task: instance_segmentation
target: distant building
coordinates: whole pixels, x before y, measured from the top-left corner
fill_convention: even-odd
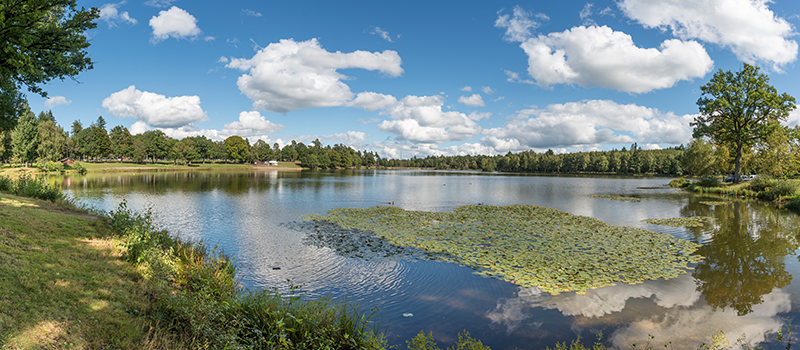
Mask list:
[[[257,159],[254,163],[254,165],[262,165],[263,163],[262,161],[258,160]]]
[[[60,164],[65,165],[70,165],[70,166],[74,164],[74,159],[70,158],[65,158],[59,161],[62,163]]]
[[[278,166],[278,162],[275,160],[270,160],[268,163],[269,166]]]

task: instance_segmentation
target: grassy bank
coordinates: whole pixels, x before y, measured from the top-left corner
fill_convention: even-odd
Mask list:
[[[333,302],[326,298],[307,300],[295,286],[287,296],[273,290],[251,291],[240,287],[236,279],[236,267],[223,253],[200,244],[184,242],[157,228],[149,213],[133,213],[123,203],[118,210],[99,217],[79,213],[68,203],[56,198],[49,202],[2,193],[0,202],[0,349],[74,348],[81,349],[117,348],[130,349],[242,348],[247,349],[383,349],[387,347],[382,330],[369,314],[352,305]],[[21,179],[0,178],[0,183],[11,183],[10,188],[22,188]],[[48,187],[41,182],[37,188],[46,192]],[[37,179],[27,179],[28,186]]]
[[[120,260],[119,239],[112,238],[106,225],[96,217],[78,213],[66,208],[65,203],[43,201],[3,193],[0,197],[0,349],[37,349],[41,348],[72,349],[120,348],[124,349],[145,348],[149,321],[131,314],[131,310],[146,310],[149,302],[140,287],[141,277],[134,267]]]
[[[675,179],[670,182],[670,186],[675,187],[684,188],[691,191],[701,193],[710,193],[734,197],[759,199],[771,201],[792,210],[800,211],[800,179],[772,179],[764,177],[759,177],[751,181],[741,182],[737,184],[725,183],[714,177],[707,177],[696,181],[691,181],[684,178]]]

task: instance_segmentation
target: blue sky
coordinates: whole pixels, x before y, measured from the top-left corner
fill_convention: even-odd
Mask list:
[[[786,0],[646,0],[517,2],[495,1],[373,2],[288,1],[282,2],[244,1],[217,2],[174,0],[106,2],[79,1],[77,5],[102,9],[97,28],[88,33],[94,69],[80,74],[77,80],[54,81],[46,87],[50,99],[28,94],[33,111],[52,110],[59,124],[68,129],[75,119],[88,126],[102,115],[109,126],[124,125],[134,133],[157,128],[176,138],[203,134],[216,141],[234,135],[284,144],[293,140],[309,143],[318,137],[324,144],[344,143],[361,150],[377,151],[384,157],[502,153],[526,150],[566,152],[620,148],[635,142],[646,148],[663,148],[689,142],[700,87],[719,69],[737,71],[744,62],[760,65],[778,91],[800,97],[797,63],[800,3]],[[800,112],[794,112],[787,123],[795,126],[800,120]]]

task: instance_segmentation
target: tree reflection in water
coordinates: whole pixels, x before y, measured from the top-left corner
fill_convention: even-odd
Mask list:
[[[703,197],[691,197],[688,204],[681,211],[684,216],[700,215],[714,217],[714,222],[711,228],[696,228],[690,229],[697,235],[702,233],[710,235],[711,239],[696,252],[706,258],[696,266],[692,275],[697,279],[698,289],[703,295],[708,305],[715,309],[733,308],[740,317],[753,311],[752,307],[763,302],[763,296],[778,288],[786,287],[792,281],[792,275],[786,271],[784,259],[798,248],[796,233],[800,231],[796,214],[790,213],[765,203],[733,200],[724,204],[707,205],[703,203]]]

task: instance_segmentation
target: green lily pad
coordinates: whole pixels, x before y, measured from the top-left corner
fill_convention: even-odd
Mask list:
[[[494,206],[484,205],[469,205],[455,208],[453,212],[437,212],[407,211],[397,207],[383,206],[364,209],[341,208],[330,211],[325,215],[309,215],[302,218],[315,227],[315,234],[331,230],[336,233],[331,240],[346,241],[351,234],[357,239],[349,241],[356,251],[363,251],[365,235],[370,236],[367,250],[374,253],[384,248],[371,249],[375,246],[394,249],[398,252],[427,252],[430,258],[471,267],[480,275],[504,280],[525,287],[536,287],[553,294],[570,291],[584,294],[587,290],[612,285],[617,282],[634,284],[660,278],[672,278],[686,272],[688,264],[697,262],[703,257],[693,254],[698,244],[668,235],[631,227],[613,226],[593,218],[575,215],[549,208],[527,205]],[[349,256],[349,248],[337,249],[338,253]]]
[[[690,227],[702,227],[706,223],[711,221],[711,217],[697,216],[693,217],[668,218],[660,219],[656,218],[650,219],[644,219],[641,221],[656,225],[675,227],[679,227],[683,226]]]
[[[642,200],[641,198],[628,196],[610,195],[590,195],[590,197],[607,199],[625,201],[630,201],[637,202]]]

